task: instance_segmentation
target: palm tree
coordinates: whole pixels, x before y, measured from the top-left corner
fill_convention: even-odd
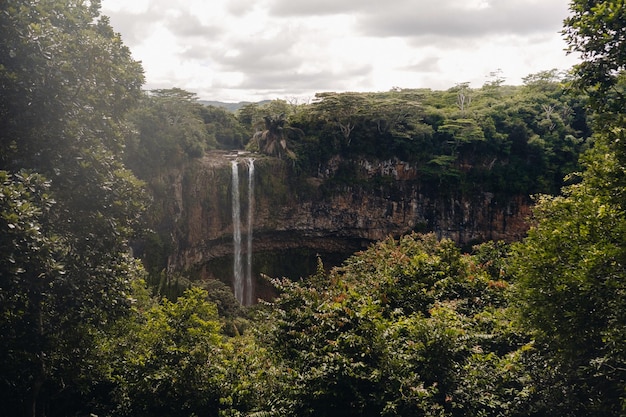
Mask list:
[[[297,128],[291,127],[286,125],[287,121],[284,113],[277,117],[273,116],[264,116],[264,130],[257,131],[250,142],[258,146],[259,151],[268,155],[275,156],[282,159],[285,156],[292,160],[296,158],[295,154],[288,146],[290,140],[304,135],[303,131]]]

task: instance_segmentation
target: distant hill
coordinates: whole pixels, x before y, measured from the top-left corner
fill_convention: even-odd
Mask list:
[[[232,112],[235,112],[242,107],[248,104],[253,104],[253,102],[244,101],[235,103],[222,102],[218,101],[204,100],[198,100],[199,103],[206,106],[210,106],[221,107],[226,109]],[[262,100],[264,101],[255,102],[254,104],[262,105],[270,102],[270,100]]]

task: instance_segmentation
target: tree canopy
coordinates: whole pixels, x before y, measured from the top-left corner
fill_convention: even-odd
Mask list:
[[[579,53],[583,61],[575,67],[576,78],[575,83],[590,93],[596,107],[603,111],[614,109],[619,110],[619,104],[625,100],[623,86],[618,86],[618,81],[626,67],[626,45],[622,36],[626,17],[626,10],[622,1],[608,0],[572,0],[570,4],[570,15],[565,21],[565,27],[563,31],[571,53]]]
[[[43,415],[54,413],[52,406],[73,398],[75,411],[80,407],[79,397],[89,390],[90,382],[98,371],[98,364],[92,361],[98,329],[121,315],[130,303],[130,282],[140,275],[140,265],[130,257],[127,242],[134,234],[145,203],[141,183],[121,164],[123,117],[139,96],[143,78],[142,70],[99,11],[99,2],[24,1],[10,0],[0,4],[0,162],[3,192],[1,200],[3,267],[0,279],[2,327],[8,336],[2,341],[2,403],[16,415]]]
[[[623,330],[626,319],[624,307],[625,272],[624,233],[626,226],[624,206],[625,173],[623,136],[624,128],[623,98],[624,42],[622,35],[626,10],[622,1],[572,1],[570,5],[573,15],[565,21],[565,31],[571,50],[581,52],[584,60],[577,68],[574,83],[590,93],[590,107],[594,112],[594,146],[583,158],[584,171],[577,175],[577,183],[566,187],[562,196],[540,198],[535,211],[535,223],[526,240],[517,247],[516,261],[519,278],[517,297],[520,303],[519,313],[522,321],[535,335],[548,369],[559,372],[560,380],[555,386],[567,394],[554,404],[559,413],[594,415],[623,415],[626,403],[625,384],[626,379]]]
[[[572,1],[564,33],[572,51],[583,55],[571,78],[551,70],[527,76],[522,87],[505,86],[499,77],[478,89],[462,83],[445,91],[399,89],[378,93],[320,93],[312,104],[292,105],[282,100],[245,106],[236,114],[200,105],[194,93],[174,88],[141,93],[143,71],[101,13],[99,1],[6,0],[0,4],[0,393],[5,413],[18,416],[129,415],[310,416],[623,416],[626,409],[626,195],[626,149],[624,145],[624,1]],[[348,164],[359,158],[399,158],[419,166],[420,174],[444,188],[470,190],[474,181],[499,192],[538,194],[528,237],[519,243],[485,242],[464,252],[451,241],[419,234],[387,239],[355,254],[339,267],[327,270],[321,262],[315,275],[298,280],[269,278],[279,296],[249,309],[237,306],[223,284],[203,283],[206,290],[193,286],[171,300],[150,296],[141,263],[131,255],[129,241],[137,236],[147,202],[145,178],[154,191],[163,169],[176,168],[214,148],[237,149],[247,146],[288,159],[307,175],[332,159]],[[338,171],[350,176],[349,165]]]

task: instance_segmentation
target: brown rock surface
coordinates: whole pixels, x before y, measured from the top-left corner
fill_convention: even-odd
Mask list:
[[[530,213],[531,200],[524,196],[499,198],[488,192],[466,195],[422,184],[417,167],[401,161],[358,161],[357,178],[352,184],[340,184],[333,180],[341,161],[335,159],[319,169],[318,176],[307,178],[295,175],[287,162],[255,155],[254,219],[253,253],[267,253],[304,248],[322,253],[353,252],[375,241],[412,232],[435,232],[438,236],[450,238],[462,245],[487,240],[515,241],[523,238],[527,229],[526,219]],[[167,196],[162,208],[175,225],[171,233],[175,249],[169,260],[170,270],[200,270],[200,279],[212,276],[206,265],[214,260],[233,256],[232,236],[231,161],[236,158],[239,162],[242,221],[247,222],[247,164],[252,155],[244,153],[214,152],[178,171],[172,172],[166,180]]]

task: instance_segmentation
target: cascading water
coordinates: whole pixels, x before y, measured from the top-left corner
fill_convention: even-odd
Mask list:
[[[254,161],[251,157],[248,161],[248,196],[247,237],[247,252],[245,294],[245,305],[253,305],[253,296],[254,292],[252,274],[252,250],[254,213]]]
[[[232,172],[232,209],[233,231],[233,243],[234,247],[233,256],[233,284],[234,294],[237,300],[243,305],[252,305],[254,292],[252,273],[252,257],[254,198],[254,161],[251,157],[248,161],[248,187],[247,194],[248,202],[247,225],[247,235],[246,270],[244,275],[242,256],[242,231],[240,194],[239,179],[239,165],[236,160],[231,162]]]
[[[241,248],[241,229],[239,184],[238,165],[237,161],[231,161],[232,175],[232,209],[233,231],[233,237],[234,251],[233,256],[234,260],[233,271],[233,288],[235,297],[242,305],[244,301],[244,283]]]

